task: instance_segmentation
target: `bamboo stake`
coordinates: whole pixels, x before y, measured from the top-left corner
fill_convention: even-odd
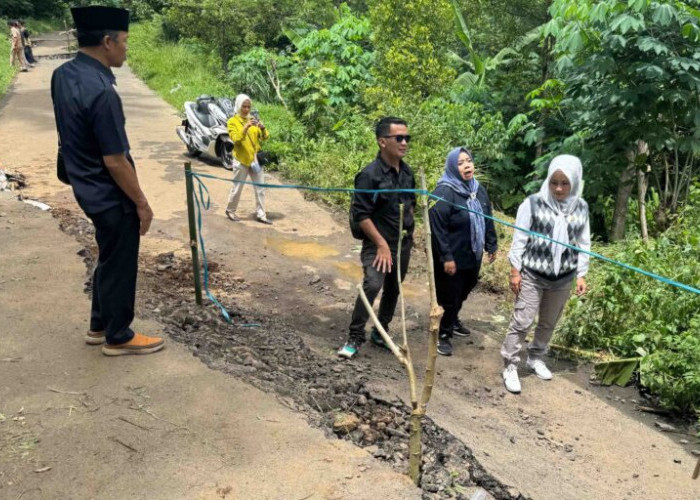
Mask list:
[[[428,259],[427,267],[428,267],[431,302],[428,347],[428,355],[426,367],[426,372],[420,406],[424,413],[430,399],[434,383],[437,354],[437,349],[439,325],[441,319],[444,312],[443,308],[439,306],[437,302],[431,238],[432,235],[429,218],[428,203],[428,199],[426,196],[423,201],[425,238],[426,252]],[[426,192],[426,184],[424,171],[421,167],[420,173],[422,190]]]
[[[359,295],[371,318],[377,330],[393,354],[406,368],[408,374],[412,408],[410,419],[409,452],[409,475],[416,486],[420,484],[420,469],[422,462],[422,421],[431,395],[435,377],[435,368],[437,356],[437,344],[439,324],[444,311],[437,303],[434,272],[427,198],[423,201],[424,211],[424,225],[426,232],[426,251],[428,259],[428,266],[431,300],[428,354],[423,390],[420,402],[418,401],[416,377],[407,337],[405,322],[405,303],[401,278],[401,252],[403,236],[403,223],[404,205],[400,204],[399,240],[397,256],[397,270],[399,293],[401,304],[401,309],[403,344],[400,350],[380,323],[360,284],[358,287]],[[425,176],[421,168],[421,183],[425,191]]]
[[[390,350],[401,363],[405,365],[407,361],[405,357],[381,324],[378,319],[363,289],[361,284],[357,286],[359,295],[369,314],[377,330]]]
[[[202,293],[200,277],[197,237],[197,228],[195,222],[195,214],[193,194],[194,189],[191,174],[191,162],[186,162],[184,166],[185,170],[186,189],[188,216],[190,243],[195,291],[195,299],[197,305],[202,305]]]
[[[402,349],[406,359],[405,365],[409,379],[410,398],[412,407],[414,411],[418,408],[418,401],[416,387],[416,378],[407,336],[405,314],[405,301],[403,292],[401,270],[401,261],[403,232],[404,210],[404,204],[399,204],[400,215],[399,222],[399,239],[397,253],[397,275],[400,304],[401,321],[403,342]]]

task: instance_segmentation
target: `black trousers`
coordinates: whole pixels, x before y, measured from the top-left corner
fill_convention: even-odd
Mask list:
[[[105,331],[107,344],[121,344],[129,341],[135,335],[130,326],[134,316],[134,311],[140,237],[140,221],[136,212],[125,212],[122,205],[97,214],[88,214],[94,224],[99,252],[98,262],[93,275],[91,319],[89,328],[94,331]]]
[[[379,309],[378,318],[382,326],[386,329],[393,318],[399,295],[396,260],[396,249],[392,249],[392,257],[393,263],[391,272],[387,273],[378,272],[372,265],[378,249],[372,244],[366,241],[364,242],[361,254],[361,260],[364,272],[363,289],[371,305],[383,288]],[[356,300],[349,329],[349,338],[360,343],[365,342],[365,326],[370,316],[359,295]],[[401,282],[405,278],[408,269],[411,249],[413,245],[412,239],[408,238],[402,242],[401,261]]]
[[[25,59],[26,59],[28,63],[34,64],[36,63],[36,59],[34,58],[33,53],[31,47],[25,45],[23,51],[24,49]]]
[[[434,267],[435,271],[436,287],[436,292],[438,303],[444,309],[444,313],[440,323],[440,327],[439,336],[444,337],[451,338],[455,324],[458,319],[459,313],[465,300],[476,285],[478,281],[480,266],[468,269],[458,269],[455,274],[451,276],[445,273],[444,268],[442,263],[436,262]]]

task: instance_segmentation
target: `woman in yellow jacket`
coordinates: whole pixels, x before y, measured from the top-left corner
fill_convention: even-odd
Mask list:
[[[240,94],[235,98],[234,109],[234,116],[229,119],[227,123],[228,132],[234,144],[233,156],[238,163],[233,170],[234,174],[233,185],[230,192],[226,212],[226,216],[233,221],[241,220],[236,214],[236,212],[244,184],[240,181],[245,181],[249,175],[254,183],[264,183],[264,175],[262,169],[257,160],[257,153],[261,149],[260,142],[269,138],[269,132],[257,116],[251,116],[252,99],[244,94]],[[264,206],[264,187],[254,186],[256,201],[256,217],[259,222],[266,224],[272,224],[267,218]]]

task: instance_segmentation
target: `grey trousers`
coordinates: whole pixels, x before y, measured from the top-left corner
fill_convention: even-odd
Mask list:
[[[233,179],[234,181],[229,194],[227,210],[235,213],[237,209],[242,192],[242,188],[246,185],[236,181],[245,181],[249,175],[253,183],[264,183],[264,173],[262,170],[257,173],[251,168],[238,164],[233,171]],[[264,207],[265,197],[265,188],[258,186],[251,186],[254,188],[256,203],[256,217],[266,219],[266,212]]]
[[[528,358],[533,360],[542,358],[546,351],[554,329],[560,317],[564,307],[570,295],[575,272],[558,280],[548,280],[523,268],[521,289],[516,299],[509,327],[501,349],[501,355],[504,359],[505,366],[519,363],[522,344],[537,315],[539,314],[538,322],[534,334],[534,340],[528,345]]]

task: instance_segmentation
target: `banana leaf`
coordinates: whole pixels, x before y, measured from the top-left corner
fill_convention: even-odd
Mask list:
[[[642,358],[632,358],[601,362],[594,364],[596,376],[602,385],[608,386],[613,384],[624,387],[629,383]]]

